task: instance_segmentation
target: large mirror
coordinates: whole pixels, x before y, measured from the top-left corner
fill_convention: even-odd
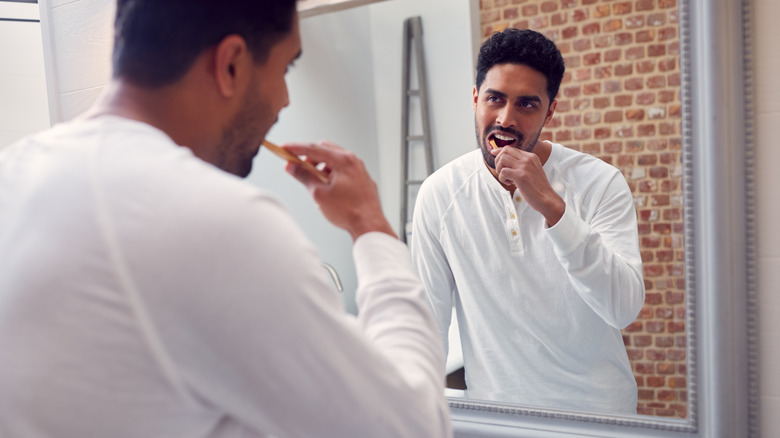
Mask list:
[[[560,30],[576,37],[559,44],[567,57],[570,89],[563,85],[559,97],[572,112],[553,124],[549,137],[570,141],[620,167],[628,180],[640,179],[632,188],[638,211],[647,300],[639,319],[623,333],[639,388],[638,416],[618,416],[603,412],[567,412],[451,398],[460,436],[737,436],[755,434],[756,394],[750,388],[756,377],[756,364],[747,359],[756,342],[750,335],[756,309],[749,306],[754,289],[747,267],[753,250],[749,237],[751,208],[748,183],[751,171],[750,118],[749,6],[724,2],[561,2],[572,7],[568,15],[560,15],[558,3],[528,1],[521,4],[519,16],[509,14],[517,23],[553,28],[548,35],[555,38]],[[617,127],[617,142],[612,142],[616,130],[605,131],[601,140],[587,125],[596,125],[608,117],[625,125]],[[648,110],[593,112],[594,107],[641,105],[639,98],[649,105]],[[483,10],[482,21],[506,21],[507,11]],[[608,42],[627,45],[624,51],[607,44],[599,54],[577,54]],[[640,163],[645,162],[660,179],[649,183]],[[678,116],[680,131],[663,119]],[[601,29],[592,23],[594,14],[604,18]],[[615,80],[615,75],[633,75],[643,79]],[[632,98],[620,95],[629,87],[638,91]],[[624,153],[633,150],[641,151],[636,161]],[[647,203],[643,194],[664,193]],[[659,103],[675,101],[673,94],[679,96],[679,105],[666,106]],[[662,171],[655,166],[661,163],[676,164]],[[665,255],[655,250],[665,246],[673,252]],[[610,57],[617,62],[605,66],[603,60]],[[664,268],[657,266],[663,259],[671,262]],[[614,18],[621,12],[629,15],[624,20]],[[613,32],[604,34],[603,26],[612,26]],[[655,55],[657,63],[641,59]],[[571,26],[572,21],[583,21],[583,26]],[[637,120],[631,128],[627,119]],[[626,63],[625,55],[636,59]],[[663,88],[675,85],[679,91]],[[665,207],[678,207],[675,213]]]
[[[422,16],[436,168],[475,147],[471,101],[475,50],[492,26],[525,25],[547,33],[566,51],[568,76],[559,96],[565,103],[545,135],[611,162],[622,171],[633,187],[640,221],[648,299],[637,322],[622,332],[640,390],[637,416],[620,416],[610,412],[572,412],[451,396],[450,403],[457,437],[659,436],[741,436],[755,421],[755,353],[755,340],[750,335],[753,285],[745,263],[752,257],[750,196],[745,197],[750,171],[749,92],[747,2],[692,0],[523,0],[396,0],[345,2],[360,6],[304,17],[301,24],[305,54],[288,76],[292,103],[268,137],[275,141],[331,139],[358,152],[378,181],[387,217],[399,217],[402,25],[407,17]],[[89,105],[107,81],[113,1],[108,0],[40,1],[52,121],[70,119]],[[355,280],[348,237],[321,220],[307,193],[282,172],[279,160],[261,153],[249,181],[278,192],[328,263],[340,274],[346,310],[354,312]],[[619,51],[622,59],[608,61]],[[639,72],[640,81],[628,79]]]
[[[688,417],[688,384],[687,319],[685,273],[683,178],[689,160],[683,160],[682,133],[680,44],[686,23],[680,23],[680,9],[676,2],[543,1],[530,0],[522,3],[480,2],[480,43],[494,32],[509,27],[535,29],[554,41],[564,56],[566,71],[558,96],[555,115],[542,132],[540,140],[549,140],[597,157],[617,167],[628,182],[634,197],[646,295],[645,303],[636,320],[621,332],[638,390],[638,401],[635,411],[642,415],[684,419]],[[525,372],[517,369],[518,378]]]

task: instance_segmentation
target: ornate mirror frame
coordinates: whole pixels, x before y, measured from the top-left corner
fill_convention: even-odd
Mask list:
[[[682,124],[687,314],[688,340],[688,418],[684,419],[565,412],[455,398],[449,398],[456,437],[657,437],[711,437],[758,436],[757,305],[754,269],[755,253],[754,189],[753,184],[754,164],[752,114],[752,50],[750,0],[679,0],[680,18],[683,120]]]

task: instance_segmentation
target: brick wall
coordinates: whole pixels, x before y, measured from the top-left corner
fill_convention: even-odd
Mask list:
[[[631,187],[638,213],[640,242],[646,288],[646,302],[637,320],[622,332],[639,388],[638,412],[642,414],[683,418],[687,416],[686,345],[682,204],[681,182],[680,85],[677,0],[481,0],[481,18],[483,38],[506,27],[530,28],[543,33],[556,42],[564,57],[567,69],[560,89],[556,114],[540,138],[551,140],[596,156],[620,169]]]

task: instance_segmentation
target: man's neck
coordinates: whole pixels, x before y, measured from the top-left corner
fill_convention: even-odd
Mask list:
[[[112,81],[92,108],[80,117],[85,120],[103,115],[114,115],[148,124],[164,132],[177,144],[192,149],[196,156],[209,161],[207,154],[220,141],[222,132],[216,117],[209,118],[203,108],[209,106],[208,102],[198,102],[196,97],[185,92],[183,88],[176,85],[154,88],[141,87],[120,79]]]

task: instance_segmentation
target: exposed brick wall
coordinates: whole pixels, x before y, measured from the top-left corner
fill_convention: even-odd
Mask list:
[[[567,69],[559,94],[556,114],[540,138],[551,140],[596,156],[620,169],[631,187],[638,213],[640,242],[646,288],[646,302],[637,320],[622,332],[639,388],[638,413],[674,417],[687,417],[687,394],[683,236],[681,179],[680,86],[677,0],[481,0],[482,38],[507,27],[530,28],[543,33],[556,42],[564,57]]]

